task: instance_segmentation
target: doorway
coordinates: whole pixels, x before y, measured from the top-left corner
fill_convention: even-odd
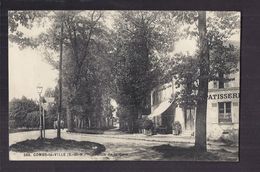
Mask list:
[[[193,108],[188,108],[190,109],[186,109],[186,116],[185,129],[188,131],[194,132],[192,131],[194,131],[195,121],[195,109]]]

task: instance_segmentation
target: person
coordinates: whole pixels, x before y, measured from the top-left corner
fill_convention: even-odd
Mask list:
[[[58,121],[56,119],[54,122],[54,129],[57,129],[58,127]],[[64,121],[62,120],[60,120],[60,128],[63,129],[64,129]]]

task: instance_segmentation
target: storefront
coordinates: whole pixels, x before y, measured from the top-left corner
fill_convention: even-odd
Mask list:
[[[232,135],[231,137],[238,137],[239,123],[239,99],[240,95],[239,90],[239,72],[228,77],[235,79],[225,83],[217,81],[213,81],[209,83],[208,99],[207,108],[207,135],[209,139],[213,139],[215,140],[221,137],[228,137]],[[167,84],[153,90],[151,94],[151,106],[151,113],[148,117],[154,121],[155,127],[164,126],[171,129],[171,124],[177,121],[181,123],[182,129],[182,135],[194,136],[196,115],[196,108],[185,109],[178,107],[174,99],[175,89],[173,81],[172,83]]]
[[[154,124],[154,127],[158,130],[163,130],[163,133],[171,133],[172,131],[172,124],[174,120],[175,112],[175,106],[174,95],[173,97],[174,90],[173,83],[168,83],[154,89],[151,94],[151,114],[147,117],[152,120]]]

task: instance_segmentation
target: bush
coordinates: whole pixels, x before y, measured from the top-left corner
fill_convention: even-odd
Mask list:
[[[9,127],[10,129],[14,129],[15,127],[15,120],[13,120],[9,119]]]
[[[147,119],[145,120],[144,120],[142,128],[148,130],[153,129],[153,124],[152,120]]]
[[[139,120],[138,118],[136,122],[139,129],[143,129],[143,124],[145,120],[146,119],[140,118]]]
[[[28,113],[25,119],[25,124],[26,126],[24,127],[29,128],[38,128],[40,124],[40,116],[39,111],[34,111],[29,113]]]
[[[37,104],[31,99],[25,98],[27,97],[23,97],[20,99],[12,99],[9,103],[9,120],[13,120],[16,122],[13,122],[12,127],[19,128],[25,127],[29,124],[27,124],[28,120],[27,115],[28,114],[32,112],[37,111],[39,108]]]
[[[172,129],[173,127],[174,133],[173,134],[177,135],[181,134],[182,130],[182,127],[179,121],[175,121],[173,124]]]
[[[231,130],[226,130],[222,135],[219,140],[220,141],[227,144],[228,145],[238,145],[239,140],[238,135],[238,130],[232,129],[234,130],[229,129]]]

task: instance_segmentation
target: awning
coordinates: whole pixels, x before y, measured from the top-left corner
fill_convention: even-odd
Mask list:
[[[154,117],[158,116],[165,112],[172,104],[174,101],[175,100],[171,100],[169,99],[165,101],[160,104],[159,105],[149,116],[148,114],[148,118],[151,119]]]

